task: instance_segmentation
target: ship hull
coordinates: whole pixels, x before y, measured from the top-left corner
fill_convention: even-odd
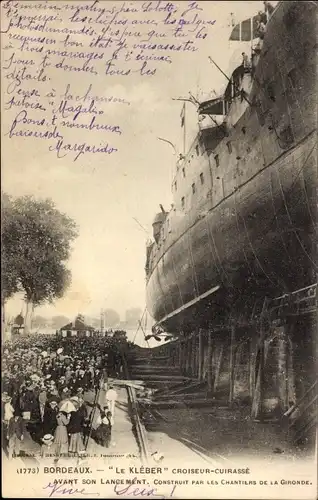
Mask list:
[[[147,306],[152,316],[158,321],[214,287],[220,286],[220,291],[216,295],[225,290],[235,295],[254,290],[264,294],[291,291],[315,282],[314,276],[316,259],[315,250],[315,234],[316,190],[312,188],[316,183],[316,137],[312,134],[302,144],[259,174],[259,176],[238,191],[234,196],[223,202],[193,226],[166,251],[154,270],[147,284]]]
[[[287,2],[271,26],[270,39],[282,44],[279,27],[281,23],[289,22],[289,37],[280,48],[275,64],[285,64],[286,70],[280,77],[282,97],[271,103],[272,107],[260,120],[259,111],[252,107],[248,109],[235,128],[232,138],[234,143],[242,142],[249,153],[241,165],[242,173],[235,182],[227,181],[227,191],[217,200],[217,192],[211,203],[205,205],[205,209],[193,207],[188,226],[167,241],[161,250],[157,252],[154,264],[147,283],[147,306],[150,313],[157,322],[162,322],[167,331],[173,331],[183,325],[179,318],[184,314],[187,322],[191,321],[187,305],[213,289],[218,290],[210,296],[208,309],[205,301],[196,305],[196,325],[206,321],[206,315],[212,322],[215,308],[224,309],[239,297],[268,296],[291,291],[315,282],[316,262],[317,164],[316,105],[316,62],[313,45],[315,38],[315,20],[312,2]],[[294,59],[299,58],[304,46],[311,49],[311,59],[308,55],[301,63],[306,79],[293,98],[284,85],[286,75],[293,76],[290,70]],[[260,61],[256,80],[268,81],[272,79],[269,55],[272,49],[268,41],[264,59]],[[285,129],[289,119],[294,137],[293,144],[288,148],[277,140],[277,131]],[[288,42],[297,38],[298,23],[306,23],[308,32],[302,38],[298,36],[298,53],[292,52]],[[251,94],[251,101],[256,97],[257,89],[255,84]],[[222,156],[225,145],[221,144],[218,152]],[[242,133],[243,125],[247,132],[243,137]],[[240,171],[235,163],[233,171]]]

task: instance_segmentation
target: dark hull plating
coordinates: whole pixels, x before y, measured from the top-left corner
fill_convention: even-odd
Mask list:
[[[206,152],[200,159],[200,169],[204,169],[205,178],[210,179],[209,190],[191,202],[191,208],[182,217],[171,219],[171,232],[153,250],[147,285],[147,307],[152,316],[159,321],[215,286],[221,287],[211,298],[208,313],[203,307],[200,314],[205,322],[207,313],[213,321],[213,301],[219,306],[240,296],[255,294],[262,296],[290,291],[314,283],[316,269],[317,149],[316,123],[317,119],[316,86],[316,2],[281,2],[269,24],[249,99],[252,105],[248,106],[234,127],[230,128],[229,136],[218,144],[215,151],[221,160],[221,165],[215,166]],[[173,331],[180,322],[180,317],[174,317],[164,323],[167,330]],[[234,150],[229,154],[226,144],[230,140]],[[272,90],[269,98],[267,90],[270,85]]]

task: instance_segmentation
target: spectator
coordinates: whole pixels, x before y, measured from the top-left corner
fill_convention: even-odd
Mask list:
[[[7,436],[8,444],[8,454],[9,460],[19,455],[21,447],[21,442],[24,438],[24,423],[22,417],[16,412],[10,419],[8,426]]]
[[[114,425],[115,417],[115,405],[118,395],[116,391],[111,384],[108,389],[105,396],[106,399],[106,403],[111,413],[111,423],[112,427]]]

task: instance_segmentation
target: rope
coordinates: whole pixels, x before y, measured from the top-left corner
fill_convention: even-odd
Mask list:
[[[146,308],[145,308],[141,317],[141,318],[138,323],[138,327],[136,331],[133,339],[133,343],[134,343],[138,332],[140,327],[140,322],[141,322],[146,311]]]
[[[141,320],[139,323],[140,323],[140,327],[144,335],[144,339],[146,340],[148,346],[149,349],[150,347],[150,343],[149,345],[148,339],[146,339],[146,333],[142,326]],[[146,308],[145,311],[146,313]],[[147,318],[147,315],[146,316]]]
[[[91,436],[92,431],[93,427],[93,423],[97,405],[97,402],[99,398],[101,387],[99,387],[94,399],[93,408],[91,412],[90,417],[89,432],[87,436],[86,435],[85,452],[87,449],[88,443]]]
[[[147,313],[146,311],[145,320],[145,332],[147,332]],[[149,349],[150,347],[150,343],[149,345],[148,338],[146,341],[148,345]],[[145,338],[146,340],[146,336],[144,333]]]
[[[142,322],[143,318],[145,315],[147,311],[147,308],[145,308],[142,315],[140,320],[138,322],[138,327],[135,334],[133,341],[134,344],[136,337],[139,330],[140,329],[141,329],[144,335],[144,337],[146,341],[149,348],[150,348],[150,346],[148,340],[147,338],[146,340],[146,334],[142,326]],[[146,317],[147,319],[147,314]]]

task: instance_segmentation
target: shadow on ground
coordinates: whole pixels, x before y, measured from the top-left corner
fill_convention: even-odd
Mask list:
[[[182,443],[193,451],[208,457],[226,461],[234,457],[243,456],[273,459],[280,455],[296,458],[314,455],[314,448],[309,445],[301,448],[292,446],[288,438],[287,430],[282,422],[257,422],[251,419],[248,409],[244,407],[236,410],[223,408],[195,409],[191,408],[163,409],[156,411],[152,419],[145,419],[145,426],[150,435],[157,432],[166,434],[171,438]]]

